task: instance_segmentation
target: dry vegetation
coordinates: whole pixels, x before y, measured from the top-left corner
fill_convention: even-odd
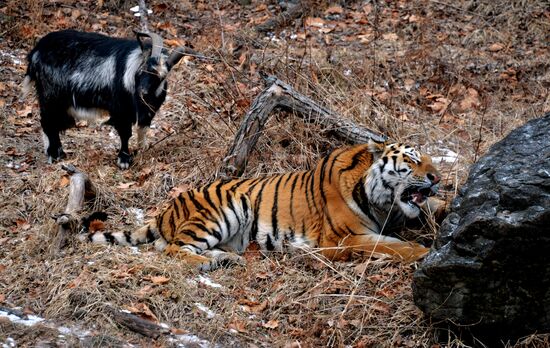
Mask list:
[[[415,144],[435,157],[444,155],[450,150],[458,154],[457,160],[440,164],[444,177],[443,197],[449,201],[466,177],[467,168],[494,143],[518,125],[549,111],[550,13],[542,1],[359,1],[336,5],[312,1],[305,16],[272,35],[256,34],[254,27],[282,10],[275,1],[244,6],[232,1],[151,1],[150,27],[168,39],[182,38],[200,52],[219,59],[211,62],[188,59],[174,69],[169,96],[149,132],[154,146],[139,155],[129,171],[119,171],[114,164],[118,138],[110,128],[91,125],[68,131],[63,139],[69,162],[88,173],[100,192],[97,205],[86,210],[102,209],[109,213],[108,229],[132,229],[141,222],[140,213],[150,218],[170,195],[211,181],[217,174],[243,114],[263,86],[258,71],[274,74],[324,105],[365,126],[386,133],[390,138]],[[0,305],[45,317],[49,322],[25,328],[0,318],[0,344],[10,337],[21,345],[49,344],[98,346],[130,344],[148,346],[152,341],[115,324],[107,307],[127,309],[169,325],[176,334],[190,333],[219,346],[312,347],[316,346],[403,347],[464,346],[451,332],[447,341],[436,344],[437,333],[413,304],[410,284],[415,265],[405,265],[384,259],[335,264],[305,253],[262,255],[253,251],[246,254],[248,266],[218,270],[207,275],[219,288],[200,281],[200,274],[146,247],[138,250],[91,245],[75,241],[59,253],[51,245],[57,228],[50,216],[63,210],[68,192],[68,181],[59,164],[48,165],[42,151],[38,110],[34,97],[20,100],[18,86],[25,71],[24,55],[37,39],[48,31],[70,27],[128,37],[140,22],[128,11],[138,1],[70,1],[10,0],[0,6]],[[249,162],[246,177],[307,168],[341,143],[315,124],[305,124],[296,116],[280,113],[270,120]],[[530,347],[548,345],[548,336],[538,335],[505,346]],[[159,346],[177,345],[175,336],[162,336],[154,342]],[[60,337],[56,327],[73,327],[73,332]],[[422,237],[434,237],[434,227],[421,230]]]

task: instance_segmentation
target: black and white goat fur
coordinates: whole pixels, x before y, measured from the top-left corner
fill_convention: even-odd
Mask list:
[[[178,47],[168,58],[163,51],[163,39],[154,33],[136,33],[137,40],[114,38],[95,33],[89,33],[70,30],[49,33],[40,40],[28,56],[28,66],[23,86],[24,94],[28,93],[34,81],[39,102],[45,151],[50,163],[65,156],[58,133],[75,125],[75,119],[86,119],[98,117],[104,110],[110,114],[110,118],[106,123],[114,126],[120,137],[120,150],[118,154],[118,166],[122,169],[127,169],[132,161],[128,146],[128,142],[132,134],[132,124],[138,124],[138,142],[141,147],[146,147],[146,133],[155,114],[165,100],[167,87],[166,78],[170,70],[183,57],[183,52]],[[150,38],[151,42],[145,42],[144,38]]]

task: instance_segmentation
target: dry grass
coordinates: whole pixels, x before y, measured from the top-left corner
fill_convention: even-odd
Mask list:
[[[70,162],[88,173],[100,192],[97,204],[88,211],[99,209],[109,212],[109,229],[134,229],[139,223],[136,208],[151,217],[175,189],[193,188],[213,180],[250,101],[263,88],[256,72],[260,69],[277,75],[303,93],[364,126],[384,132],[393,139],[408,142],[437,157],[449,149],[459,154],[457,161],[440,165],[444,175],[443,198],[450,200],[465,178],[468,166],[511,129],[550,110],[548,62],[548,12],[537,1],[481,2],[418,1],[413,3],[399,2],[375,6],[352,4],[346,10],[346,25],[324,35],[313,27],[291,26],[282,34],[269,39],[255,36],[249,25],[272,9],[241,8],[229,2],[216,6],[192,2],[186,15],[192,28],[171,22],[181,36],[187,35],[197,50],[222,59],[214,64],[194,61],[178,66],[171,77],[170,97],[156,118],[149,139],[157,144],[137,156],[131,169],[122,173],[114,166],[118,137],[107,128],[92,126],[68,131],[63,140]],[[0,58],[6,67],[1,71],[5,106],[1,108],[0,139],[0,291],[5,305],[21,307],[60,325],[76,325],[94,336],[82,341],[67,336],[66,344],[115,345],[125,342],[144,346],[150,344],[146,338],[117,326],[106,312],[106,305],[122,308],[144,304],[163,322],[221,345],[289,346],[428,347],[435,343],[432,326],[413,304],[410,284],[415,265],[405,265],[382,259],[336,264],[305,253],[261,255],[249,252],[247,266],[218,270],[207,275],[223,287],[215,288],[198,281],[198,273],[145,247],[138,253],[126,248],[90,245],[75,241],[60,253],[51,249],[56,227],[50,216],[63,210],[68,191],[59,164],[47,165],[42,151],[36,103],[30,116],[21,112],[33,99],[19,102],[14,94],[25,70],[3,54]],[[343,144],[315,124],[305,124],[291,114],[276,114],[267,125],[245,172],[246,177],[309,168],[323,155]],[[0,337],[14,337],[20,345],[59,340],[56,331],[45,327],[28,329],[0,321]],[[16,36],[13,40],[0,42],[0,50],[21,57],[33,41]],[[540,334],[517,342],[516,347],[548,346],[548,337]],[[126,12],[112,13],[119,32],[134,21]],[[77,18],[82,27],[90,29],[98,20],[92,11]],[[461,105],[470,88],[476,90],[478,104],[468,107]],[[435,226],[415,232],[417,238],[434,238]],[[159,23],[173,19],[175,8],[158,14]],[[444,346],[461,347],[465,344],[451,334]],[[368,24],[357,24],[352,13],[362,13]],[[450,103],[442,110],[433,105],[442,97]],[[170,278],[166,284],[154,284],[154,275]],[[196,305],[203,304],[214,313],[212,318]],[[495,53],[488,49],[494,42],[504,46]],[[306,30],[307,40],[289,38]],[[156,342],[160,345],[175,345],[166,337]],[[232,51],[241,43],[241,51]]]

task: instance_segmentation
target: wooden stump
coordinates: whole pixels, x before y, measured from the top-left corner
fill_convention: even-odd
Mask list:
[[[56,238],[56,251],[60,250],[66,246],[70,235],[76,233],[80,224],[79,214],[82,209],[85,200],[94,199],[96,194],[95,188],[86,174],[81,172],[72,165],[62,165],[62,168],[71,176],[70,181],[68,201],[64,212],[55,216],[58,227],[58,232]]]

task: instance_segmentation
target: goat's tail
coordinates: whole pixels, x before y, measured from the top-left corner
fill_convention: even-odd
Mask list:
[[[29,93],[30,93],[32,88],[33,88],[34,82],[30,75],[27,73],[22,83],[21,90],[22,91],[21,95],[21,99],[22,99],[26,98]]]
[[[25,98],[31,91],[34,85],[34,81],[36,80],[36,76],[35,69],[31,55],[33,55],[32,51],[27,58],[28,64],[26,73],[23,81],[21,87],[22,94],[21,95],[21,99]]]

